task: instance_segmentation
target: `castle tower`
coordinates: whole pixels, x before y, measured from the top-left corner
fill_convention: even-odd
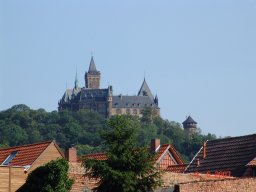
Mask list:
[[[193,120],[191,116],[188,116],[186,120],[182,123],[183,125],[184,130],[190,135],[196,133],[197,131],[197,122]]]
[[[92,55],[89,68],[88,72],[85,73],[85,87],[91,89],[99,89],[100,87],[100,71],[97,71],[96,66]]]

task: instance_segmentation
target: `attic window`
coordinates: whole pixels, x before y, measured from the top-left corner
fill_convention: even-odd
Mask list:
[[[9,164],[17,154],[19,152],[17,151],[13,151],[4,161],[2,164],[3,165],[9,165]]]

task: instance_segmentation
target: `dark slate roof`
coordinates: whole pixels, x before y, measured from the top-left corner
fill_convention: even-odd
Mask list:
[[[77,97],[81,91],[81,88],[76,88],[78,89],[67,89],[64,94],[61,100],[61,102],[67,102],[74,99],[74,98],[78,98]]]
[[[88,100],[105,101],[107,101],[106,100],[108,96],[108,89],[91,89],[83,88],[79,88],[77,89],[67,89],[63,96],[61,100],[61,102],[67,102],[71,101],[72,102],[76,102]]]
[[[206,157],[207,158],[203,159],[203,151],[202,147],[199,152],[194,158],[191,163],[187,168],[185,172],[196,172],[205,173],[208,171],[214,172],[217,171],[231,171],[232,176],[242,176],[245,170],[246,166],[250,161],[256,157],[256,134],[252,134],[254,135],[249,135],[237,137],[233,137],[213,140],[206,143]],[[197,164],[199,158],[200,165]]]
[[[198,123],[194,120],[193,120],[191,116],[186,117],[188,118],[181,124],[186,124],[191,123],[196,124]]]
[[[92,55],[89,68],[88,73],[91,74],[99,73],[99,71],[97,71],[96,66],[94,60]]]
[[[106,100],[108,96],[108,89],[88,89],[84,88],[81,90],[80,97],[80,101],[86,100],[89,99],[93,99],[99,101],[106,101]]]
[[[113,96],[112,99],[112,107],[115,108],[138,108],[151,107],[158,108],[157,106],[151,98],[147,96],[124,96],[121,95],[117,96]]]
[[[146,82],[145,77],[142,85],[138,93],[138,96],[149,96],[153,101],[154,98],[149,88],[149,87]]]

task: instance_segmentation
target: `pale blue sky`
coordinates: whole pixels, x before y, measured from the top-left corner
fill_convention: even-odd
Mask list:
[[[218,136],[235,136],[255,133],[256,127],[255,123],[256,95],[255,85],[256,77],[256,0],[186,0],[130,0],[125,1],[75,0],[47,0],[43,1],[27,0],[0,0],[0,110],[4,110],[16,104],[25,104],[34,109],[43,108],[48,111],[57,110],[57,104],[64,92],[67,85],[73,88],[76,68],[78,72],[79,85],[84,86],[84,74],[88,67],[92,50],[97,68],[102,74],[101,86],[106,88],[108,84],[113,85],[114,94],[137,94],[145,75],[152,92],[158,94],[162,117],[182,123],[189,114],[196,120],[203,133],[212,133]]]

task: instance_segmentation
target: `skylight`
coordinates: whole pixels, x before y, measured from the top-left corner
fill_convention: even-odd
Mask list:
[[[19,151],[13,151],[5,160],[2,164],[3,165],[9,165],[10,161],[12,161],[14,157],[15,157],[18,152]]]

